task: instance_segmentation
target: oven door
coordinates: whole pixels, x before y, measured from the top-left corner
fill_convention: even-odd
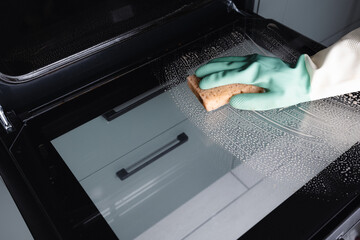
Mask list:
[[[29,115],[13,116],[14,134],[5,138],[3,142],[32,195],[59,239],[238,239],[258,239],[264,232],[268,238],[317,239],[327,234],[326,224],[347,206],[358,203],[359,185],[358,170],[359,152],[358,93],[266,112],[239,111],[227,106],[209,113],[205,111],[185,83],[185,78],[198,66],[216,56],[258,54],[279,57],[293,64],[301,53],[312,54],[321,49],[319,45],[276,23],[256,16],[234,18],[230,16],[226,24],[181,46],[177,46],[161,57],[101,77],[101,83],[37,109]]]

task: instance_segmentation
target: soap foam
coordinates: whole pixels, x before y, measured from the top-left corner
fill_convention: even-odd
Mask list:
[[[211,112],[207,112],[187,86],[185,82],[186,76],[194,74],[196,68],[215,57],[226,56],[239,56],[256,53],[270,56],[274,55],[258,46],[246,35],[242,34],[241,29],[234,29],[215,40],[189,50],[173,58],[159,75],[167,89],[171,94],[173,100],[190,121],[200,129],[211,139],[236,157],[236,165],[245,164],[264,175],[291,186],[302,186],[324,169],[331,175],[346,174],[350,175],[342,180],[349,182],[358,182],[360,174],[353,161],[343,161],[341,168],[329,165],[335,160],[341,156],[360,139],[360,98],[358,94],[352,94],[300,104],[291,107],[266,111],[244,111],[235,109],[228,105]],[[326,173],[316,179],[319,180],[310,182],[302,189],[317,196],[330,194]],[[276,54],[282,56],[283,60],[294,63],[300,54],[290,49],[273,39],[271,47]]]

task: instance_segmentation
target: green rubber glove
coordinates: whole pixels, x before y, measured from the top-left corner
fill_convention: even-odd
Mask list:
[[[292,66],[278,58],[263,56],[256,54],[240,57],[223,57],[214,59],[196,70],[196,76],[202,79],[199,85],[201,89],[208,89],[229,84],[239,83],[255,85],[266,89],[266,93],[249,93],[236,95],[231,98],[230,103],[234,108],[246,110],[266,110],[285,107],[297,104],[303,102],[310,101],[310,77],[306,68],[305,59],[305,55],[300,56],[296,65]]]

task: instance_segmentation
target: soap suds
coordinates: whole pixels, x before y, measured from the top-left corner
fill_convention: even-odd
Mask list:
[[[215,111],[207,112],[187,86],[185,82],[187,76],[193,74],[196,68],[215,57],[226,56],[238,56],[256,53],[265,55],[274,56],[269,52],[260,48],[247,36],[242,34],[240,29],[235,28],[215,40],[198,45],[174,58],[166,66],[163,72],[159,73],[159,77],[167,87],[175,103],[191,122],[204,132],[208,137],[228,151],[236,157],[236,165],[245,164],[262,174],[292,186],[300,186],[306,183],[324,169],[328,167],[326,171],[331,176],[339,175],[346,176],[340,179],[350,184],[359,182],[359,164],[354,164],[353,156],[344,157],[346,151],[359,141],[360,135],[360,99],[359,94],[349,94],[332,98],[299,104],[291,107],[266,111],[244,111],[235,109],[227,105]],[[302,190],[317,196],[324,195],[329,195],[331,191],[327,175],[323,174],[317,178],[318,181],[310,181]],[[281,56],[287,62],[294,63],[300,54],[286,47],[282,43],[273,39],[266,42],[272,43],[271,48],[274,53]],[[331,163],[341,156],[344,158],[341,168],[332,166]]]

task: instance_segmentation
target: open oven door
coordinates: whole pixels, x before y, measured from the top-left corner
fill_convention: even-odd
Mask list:
[[[5,8],[14,10],[1,13],[2,25],[7,37],[1,45],[0,68],[1,173],[34,239],[242,239],[323,239],[359,205],[360,176],[359,171],[359,93],[354,93],[337,97],[264,112],[238,110],[225,106],[213,112],[206,112],[187,86],[185,80],[197,67],[215,57],[255,54],[277,57],[293,65],[303,52],[311,55],[321,50],[323,46],[272,20],[265,19],[251,12],[254,1],[154,1],[150,2],[134,1],[62,2],[45,0],[37,5],[23,2],[5,2]]]

